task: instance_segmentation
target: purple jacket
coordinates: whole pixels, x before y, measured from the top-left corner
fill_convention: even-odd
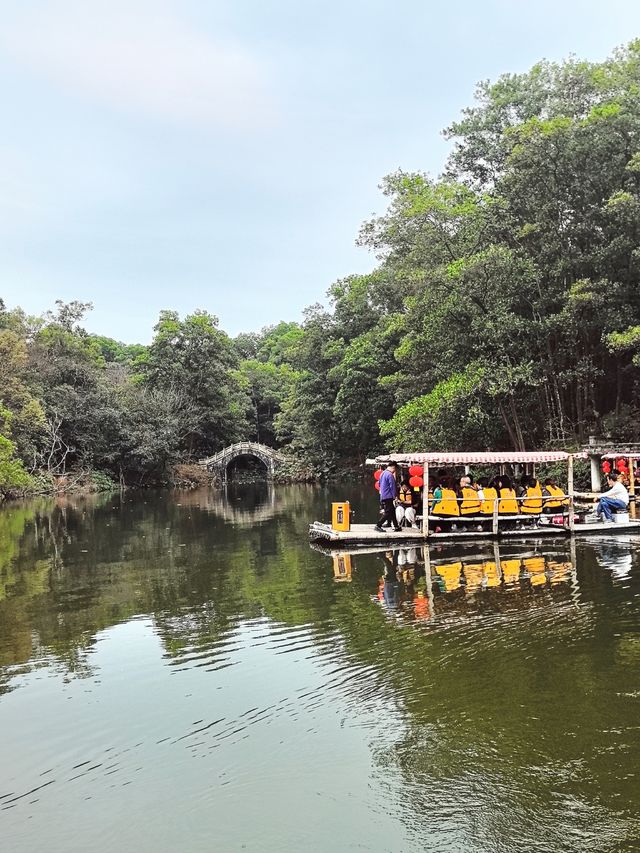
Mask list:
[[[379,480],[380,488],[380,500],[395,499],[397,496],[397,485],[395,477],[389,470],[384,470]]]

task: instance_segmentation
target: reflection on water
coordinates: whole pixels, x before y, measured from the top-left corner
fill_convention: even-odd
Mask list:
[[[545,542],[545,551],[494,546],[484,550],[418,547],[379,551],[382,570],[374,600],[405,619],[425,621],[448,617],[488,614],[558,603],[566,598],[575,602],[579,589],[574,555],[569,550],[553,553]],[[349,560],[351,577],[357,555],[334,555],[333,560]]]
[[[326,516],[330,500],[347,498],[375,518],[373,498],[354,489],[260,486],[214,491],[41,500],[0,510],[0,827],[7,851],[208,850],[531,851],[632,850],[639,837],[640,759],[640,537],[613,536],[586,542],[538,542],[322,553],[307,546],[309,519]]]

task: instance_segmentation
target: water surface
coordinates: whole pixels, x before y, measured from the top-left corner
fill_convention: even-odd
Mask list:
[[[616,851],[640,849],[640,536],[608,536],[572,547],[565,541],[402,550],[341,556],[312,551],[306,538],[309,520],[327,517],[330,500],[350,497],[361,518],[374,516],[374,497],[355,488],[268,487],[264,485],[219,492],[143,493],[10,504],[0,510],[0,834],[2,849],[15,853],[124,850],[163,851]]]

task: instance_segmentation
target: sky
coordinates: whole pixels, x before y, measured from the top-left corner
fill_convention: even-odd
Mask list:
[[[33,315],[54,307],[55,299],[90,301],[94,307],[85,324],[90,331],[128,342],[149,343],[160,309],[176,309],[182,316],[200,308],[219,316],[221,327],[233,335],[286,320],[300,320],[305,306],[326,300],[326,291],[336,279],[373,269],[375,257],[354,243],[361,223],[386,209],[379,185],[383,176],[399,168],[440,173],[449,149],[440,132],[472,102],[475,83],[508,72],[524,71],[541,58],[558,60],[572,54],[594,61],[604,59],[617,46],[640,36],[640,2],[627,0],[460,0],[454,4],[424,0],[243,0],[0,0],[0,104],[0,295],[9,307],[20,306]]]

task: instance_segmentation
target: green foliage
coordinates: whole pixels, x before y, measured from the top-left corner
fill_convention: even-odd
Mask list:
[[[20,460],[16,458],[16,447],[9,439],[0,434],[0,497],[5,497],[9,494],[14,493],[21,493],[27,490],[34,485],[33,481],[25,469],[23,464]]]
[[[485,449],[492,439],[490,417],[486,406],[482,406],[482,390],[486,372],[477,365],[471,365],[465,372],[453,374],[439,383],[428,394],[414,398],[403,405],[391,419],[381,425],[381,432],[388,440],[389,447],[402,451],[408,451],[434,447],[448,449],[452,436],[456,436],[457,444],[449,448],[462,447],[469,449]]]
[[[38,319],[0,305],[0,434],[15,445],[15,458],[54,477],[69,470],[98,468],[133,483],[164,481],[171,465],[201,457],[241,438],[282,446],[313,470],[336,471],[382,448],[527,448],[548,444],[576,445],[593,432],[609,431],[624,440],[640,440],[637,413],[640,409],[640,150],[640,39],[598,64],[572,58],[562,63],[540,62],[523,74],[509,74],[478,86],[475,103],[445,132],[454,146],[442,177],[399,170],[382,180],[388,209],[362,226],[358,243],[374,252],[378,264],[371,273],[341,277],[328,291],[329,307],[310,306],[301,323],[285,322],[231,339],[218,326],[217,317],[200,310],[182,319],[175,311],[161,311],[151,346],[131,346],[83,331],[82,320],[90,304],[57,302],[55,310]]]

